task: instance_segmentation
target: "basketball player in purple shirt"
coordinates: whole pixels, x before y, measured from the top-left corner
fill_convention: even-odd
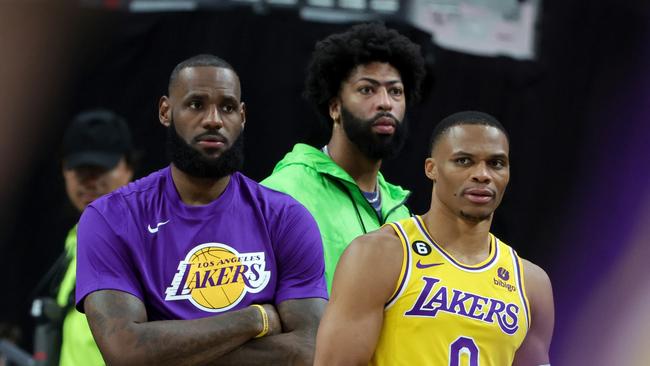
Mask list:
[[[273,364],[312,365],[316,330],[327,299],[321,238],[316,223],[305,208],[289,196],[263,187],[237,172],[243,163],[242,139],[245,117],[238,76],[228,63],[212,55],[199,55],[179,63],[171,74],[168,95],[160,98],[159,119],[168,130],[168,148],[172,161],[171,165],[94,202],[85,211],[80,221],[78,235],[77,308],[87,315],[92,332],[107,364],[140,365]]]

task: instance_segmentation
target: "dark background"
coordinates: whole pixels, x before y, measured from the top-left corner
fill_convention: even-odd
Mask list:
[[[306,141],[321,146],[327,138],[318,127],[314,113],[301,96],[307,62],[315,41],[349,25],[305,22],[292,10],[274,9],[260,15],[245,7],[206,12],[135,14],[84,9],[71,6],[22,5],[4,9],[0,29],[5,36],[1,51],[10,66],[0,76],[5,77],[4,106],[2,160],[0,228],[0,278],[4,279],[0,305],[0,321],[23,326],[23,345],[29,347],[30,321],[28,314],[32,289],[62,251],[65,235],[78,218],[66,198],[61,174],[59,146],[65,128],[76,112],[97,106],[113,109],[128,119],[142,156],[138,177],[167,165],[164,149],[165,130],[157,120],[158,99],[166,90],[169,73],[178,62],[197,53],[213,53],[229,61],[240,74],[247,110],[245,175],[261,181],[296,141]],[[587,269],[594,257],[604,258],[604,270],[620,251],[611,249],[611,243],[586,242],[593,239],[594,215],[605,210],[619,220],[602,219],[599,225],[610,225],[610,231],[627,230],[640,203],[630,198],[622,208],[617,195],[648,186],[647,175],[635,175],[636,170],[648,169],[647,149],[632,153],[627,140],[643,144],[639,134],[648,132],[648,120],[639,119],[637,111],[650,102],[642,90],[642,75],[648,74],[648,8],[644,2],[544,1],[539,24],[536,61],[517,61],[506,57],[486,58],[444,50],[433,45],[430,35],[409,26],[387,21],[420,45],[430,66],[423,103],[407,111],[411,135],[399,158],[384,163],[383,171],[388,180],[414,191],[408,204],[416,214],[427,211],[431,188],[423,173],[429,135],[437,121],[458,110],[473,109],[487,112],[499,118],[511,135],[511,183],[492,230],[521,254],[547,270],[554,285],[557,316],[553,355],[567,347],[566,331],[595,279]],[[630,187],[618,179],[623,168]]]

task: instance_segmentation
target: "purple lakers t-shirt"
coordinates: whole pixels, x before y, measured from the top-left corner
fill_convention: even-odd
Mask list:
[[[76,296],[77,308],[83,312],[83,299],[94,291],[106,289],[118,290],[134,295],[145,304],[149,320],[180,319],[195,319],[242,308],[254,304],[272,303],[277,304],[289,299],[312,298],[327,298],[321,238],[315,221],[304,207],[289,196],[266,188],[238,173],[233,174],[227,187],[217,200],[205,206],[189,206],[182,202],[172,180],[169,166],[95,201],[85,209],[78,226],[78,255]]]

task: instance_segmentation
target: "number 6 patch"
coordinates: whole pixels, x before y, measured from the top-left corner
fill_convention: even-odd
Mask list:
[[[430,254],[432,250],[431,246],[427,243],[423,241],[414,241],[412,244],[412,249],[418,254],[422,256],[426,256]]]

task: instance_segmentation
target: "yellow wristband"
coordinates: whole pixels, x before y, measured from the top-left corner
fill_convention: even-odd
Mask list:
[[[256,304],[254,304],[250,306],[252,306],[258,308],[261,314],[263,322],[263,330],[257,335],[253,338],[259,338],[264,336],[267,334],[269,330],[269,326],[268,315],[266,311],[263,307],[263,306]]]

